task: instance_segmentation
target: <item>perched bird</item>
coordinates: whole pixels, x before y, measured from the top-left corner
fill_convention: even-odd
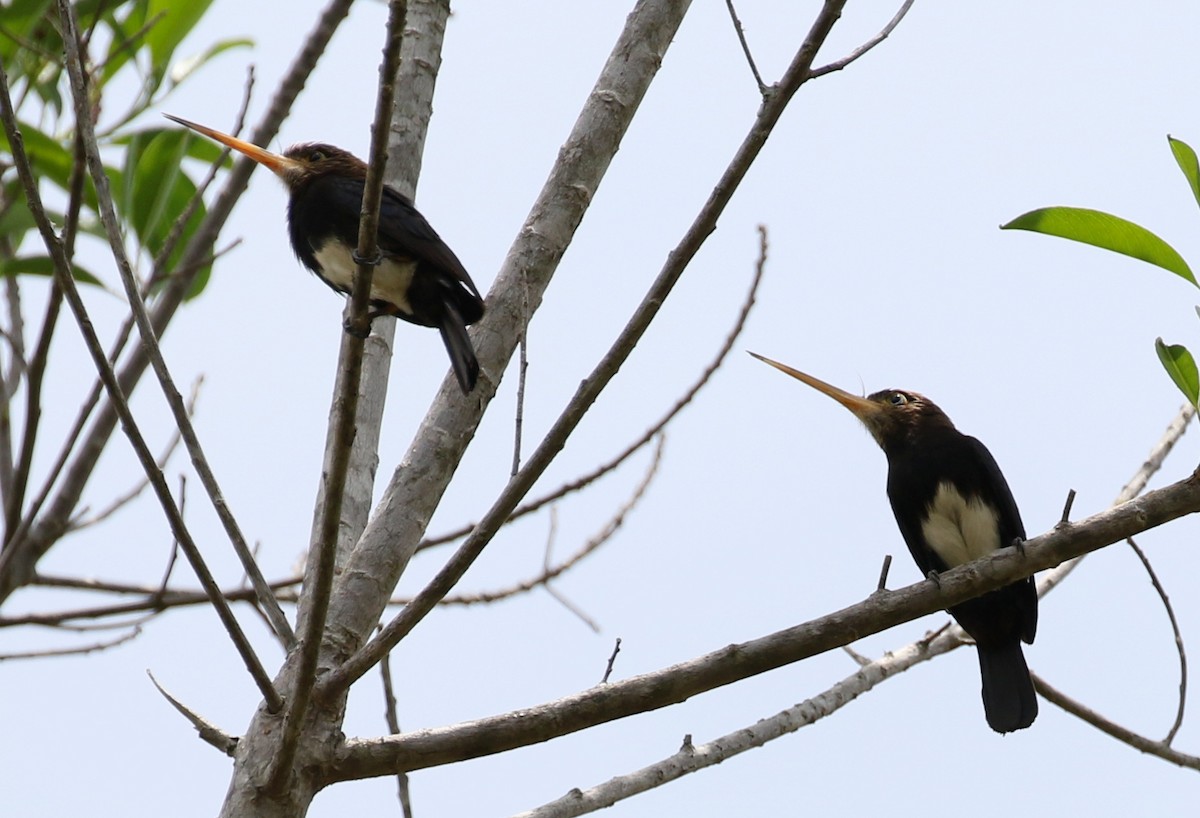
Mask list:
[[[476,383],[479,367],[466,327],[482,318],[484,307],[482,297],[460,261],[409,200],[389,186],[383,188],[377,241],[382,258],[372,277],[370,320],[384,314],[439,330],[463,393],[469,393]],[[335,291],[349,294],[357,265],[354,259],[367,167],[363,161],[341,149],[322,143],[303,143],[292,146],[280,156],[232,136],[168,114],[169,119],[232,148],[270,169],[284,182],[290,192],[287,220],[291,245],[300,261]]]
[[[918,566],[928,577],[1025,540],[1025,532],[1015,500],[994,458],[980,441],[958,431],[945,413],[924,395],[891,388],[860,398],[776,361],[751,353],[755,357],[812,387],[847,407],[866,427],[887,456],[888,466],[887,492],[898,526]],[[1037,700],[1020,642],[1033,643],[1037,621],[1037,593],[1032,576],[949,608],[950,612],[976,643],[982,679],[982,697],[988,725],[1003,734],[1030,726],[1038,713]]]

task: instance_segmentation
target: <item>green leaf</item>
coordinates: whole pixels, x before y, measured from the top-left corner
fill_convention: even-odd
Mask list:
[[[193,140],[186,134],[176,128],[137,132],[128,141],[124,169],[109,173],[116,203],[123,219],[133,230],[143,250],[156,258],[164,249],[175,228],[175,224],[184,214],[197,192],[197,187],[183,171],[181,165],[184,156]],[[184,226],[179,240],[173,247],[164,268],[169,271],[177,264],[188,241],[204,218],[205,210],[202,202],[193,211]],[[197,277],[197,284],[189,296],[197,294],[207,280],[209,271],[206,266]]]
[[[1155,342],[1156,351],[1163,366],[1172,380],[1193,406],[1200,405],[1200,378],[1195,361],[1189,351],[1183,345],[1166,345],[1160,337]]]
[[[185,3],[178,0],[149,0],[147,18],[156,21],[145,39],[150,50],[154,73],[159,76],[165,76],[175,50],[208,10],[213,0],[189,0]]]
[[[215,57],[224,52],[235,48],[252,47],[254,43],[253,39],[243,38],[233,38],[219,41],[198,54],[178,60],[171,66],[169,74],[169,82],[172,87],[181,83],[193,73]]]
[[[1180,168],[1186,177],[1195,199],[1200,205],[1200,163],[1195,152],[1187,143],[1173,138],[1168,135],[1168,141],[1173,154]]]
[[[26,256],[13,258],[0,263],[0,275],[8,276],[21,275],[34,275],[52,277],[54,273],[54,261],[48,256],[40,256]],[[79,282],[103,287],[103,283],[94,275],[76,263],[72,271],[72,277]]]
[[[1072,207],[1050,207],[1028,212],[1001,226],[1001,229],[1019,229],[1057,236],[1088,244],[1142,260],[1172,272],[1196,286],[1200,286],[1186,262],[1172,247],[1149,230],[1119,217],[1099,211]]]

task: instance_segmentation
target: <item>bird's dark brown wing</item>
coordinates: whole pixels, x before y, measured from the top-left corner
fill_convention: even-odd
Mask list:
[[[436,268],[444,277],[443,284],[451,286],[448,294],[468,325],[482,317],[482,297],[460,260],[408,199],[392,189],[384,187],[380,214],[379,243],[383,253],[412,257],[426,266]],[[460,287],[466,292],[453,292]]]

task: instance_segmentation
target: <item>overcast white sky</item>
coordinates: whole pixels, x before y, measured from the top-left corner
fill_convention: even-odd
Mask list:
[[[1200,347],[1195,290],[1163,270],[1062,241],[996,228],[1031,208],[1064,203],[1115,211],[1156,231],[1197,264],[1199,212],[1165,142],[1168,133],[1200,147],[1195,3],[918,3],[890,40],[847,70],[805,86],[655,326],[545,480],[549,488],[611,455],[661,414],[719,347],[751,279],[759,222],[771,230],[767,278],[742,344],[852,390],[906,387],[931,395],[965,431],[984,439],[1006,473],[1032,536],[1052,526],[1073,487],[1076,517],[1102,510],[1140,464],[1182,401],[1154,358],[1155,336]],[[598,636],[542,591],[490,608],[438,612],[394,656],[403,728],[441,725],[543,702],[595,684],[616,637],[623,639],[616,677],[642,673],[807,620],[867,596],[885,553],[894,554],[893,587],[918,579],[885,501],[885,458],[842,408],[739,352],[671,429],[658,479],[616,539],[557,585],[603,628]],[[1196,776],[1118,744],[1045,702],[1033,728],[1002,738],[984,724],[975,654],[962,649],[893,679],[814,727],[611,809],[612,816],[875,813],[992,816],[1022,814],[1195,814]],[[137,641],[95,657],[6,664],[0,677],[0,787],[12,815],[205,816],[218,810],[231,768],[154,691],[143,671],[231,733],[243,731],[258,697],[210,609],[199,608],[154,621]],[[225,232],[244,241],[218,265],[208,291],[175,320],[165,350],[180,382],[205,374],[198,427],[234,510],[272,578],[289,573],[307,542],[340,331],[340,301],[298,266],[286,242],[283,187],[259,172]],[[692,218],[748,128],[760,100],[721,2],[695,2],[531,329],[526,439],[534,441],[601,355]],[[594,2],[458,3],[449,25],[417,203],[486,291],[633,4]],[[685,733],[702,743],[817,694],[855,669],[837,652],[653,713],[517,752],[412,775],[417,816],[506,816],[674,753]],[[1042,604],[1038,641],[1025,652],[1035,672],[1124,725],[1160,739],[1174,717],[1179,670],[1165,614],[1130,550],[1117,546],[1091,558]],[[223,129],[234,119],[247,63],[256,65],[255,119],[322,5],[306,0],[273,7],[219,0],[181,54],[226,37],[251,36],[257,47],[225,54],[163,109]],[[331,45],[276,146],[317,138],[366,154],[386,7],[359,2]],[[44,571],[155,581],[170,544],[162,517],[149,501],[54,550]],[[437,333],[400,326],[379,475],[389,476],[447,368]],[[508,475],[515,378],[507,377],[431,530],[437,533],[481,512]],[[1194,652],[1200,625],[1195,520],[1143,536]],[[817,2],[743,2],[739,10],[763,74],[776,79],[807,31]],[[464,582],[467,589],[490,589],[537,572],[550,525],[544,516],[502,535]],[[640,479],[646,456],[558,510],[556,553],[567,554],[602,525]],[[394,780],[386,779],[334,787],[317,798],[310,815],[395,814]],[[69,331],[59,349],[46,434],[70,420],[91,374]],[[838,58],[883,26],[896,4],[852,1],[818,63]],[[205,501],[193,491],[187,516],[226,581],[240,576]],[[137,475],[125,441],[116,440],[87,496],[98,507]],[[347,734],[385,733],[377,675],[356,687]],[[864,640],[855,649],[872,657],[943,624],[943,614]],[[135,404],[157,441],[167,436],[166,409],[148,381]],[[1190,432],[1154,484],[1186,476],[1197,462],[1198,437]],[[44,631],[0,632],[0,652],[60,643]],[[103,330],[120,314],[115,298],[86,292]],[[412,591],[438,566],[431,556],[416,561],[400,592]],[[259,623],[241,613],[271,667],[280,660]],[[1195,715],[1176,739],[1180,750],[1200,752]],[[23,593],[6,612],[50,606],[56,598]]]

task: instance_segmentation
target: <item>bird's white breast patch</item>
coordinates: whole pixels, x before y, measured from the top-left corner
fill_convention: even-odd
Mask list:
[[[385,257],[382,262],[375,270],[372,279],[371,296],[372,300],[384,301],[394,305],[404,313],[411,314],[412,310],[407,298],[407,292],[416,267],[416,262],[400,262]],[[315,250],[314,254],[326,279],[339,288],[343,288],[348,294],[352,289],[356,265],[351,256],[338,241],[328,241],[320,248]]]
[[[953,567],[990,554],[1000,547],[997,511],[977,497],[966,500],[950,482],[941,482],[927,510],[927,516],[922,525],[922,533],[927,543],[946,564]]]

